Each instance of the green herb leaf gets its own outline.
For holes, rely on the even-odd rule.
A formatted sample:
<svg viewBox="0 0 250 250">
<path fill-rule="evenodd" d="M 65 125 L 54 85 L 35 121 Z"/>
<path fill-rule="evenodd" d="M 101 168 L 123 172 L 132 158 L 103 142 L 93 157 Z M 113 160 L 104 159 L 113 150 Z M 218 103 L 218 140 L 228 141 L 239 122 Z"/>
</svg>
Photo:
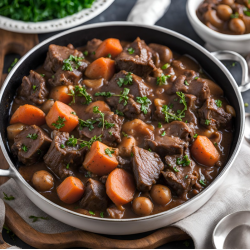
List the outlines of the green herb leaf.
<svg viewBox="0 0 250 250">
<path fill-rule="evenodd" d="M 39 136 L 35 133 L 31 134 L 29 134 L 28 133 L 27 138 L 33 139 L 31 140 L 36 140 L 38 137 Z"/>
<path fill-rule="evenodd" d="M 129 135 L 124 132 L 122 132 L 122 135 L 125 137 L 129 137 L 127 136 Z"/>
<path fill-rule="evenodd" d="M 13 61 L 8 69 L 8 73 L 9 73 L 18 61 L 18 58 L 15 58 L 14 61 Z M 0 15 L 3 15 L 1 11 L 1 8 L 0 11 Z M 1 7 L 1 3 L 0 5 Z"/>
<path fill-rule="evenodd" d="M 129 97 L 128 96 L 128 95 L 130 91 L 130 89 L 126 88 L 125 87 L 123 91 L 121 91 L 120 95 L 114 95 L 116 96 L 120 96 L 119 101 L 120 104 L 123 100 L 124 101 L 123 105 L 126 106 L 128 102 Z"/>
<path fill-rule="evenodd" d="M 67 71 L 73 71 L 73 67 L 72 67 L 73 65 L 75 69 L 78 69 L 81 65 L 81 63 L 84 58 L 82 57 L 78 57 L 71 55 L 70 54 L 69 58 L 64 60 L 63 63 L 62 70 Z"/>
<path fill-rule="evenodd" d="M 107 58 L 111 58 L 111 54 L 109 53 L 107 56 Z"/>
<path fill-rule="evenodd" d="M 75 96 L 81 97 L 85 97 L 86 101 L 81 104 L 85 105 L 85 104 L 87 105 L 91 103 L 92 101 L 92 97 L 87 93 L 86 88 L 85 88 L 82 86 L 76 85 L 73 91 L 72 89 L 71 89 L 69 94 L 67 95 L 73 96 L 73 99 L 71 103 L 75 103 Z"/>
<path fill-rule="evenodd" d="M 100 212 L 100 217 L 103 218 L 104 218 L 104 212 Z"/>
<path fill-rule="evenodd" d="M 131 72 L 128 72 L 124 78 L 119 78 L 117 82 L 118 86 L 121 87 L 124 85 L 132 85 L 133 81 L 132 74 Z"/>
<path fill-rule="evenodd" d="M 69 169 L 70 164 L 69 163 L 66 165 L 66 169 Z"/>
<path fill-rule="evenodd" d="M 98 120 L 90 119 L 89 119 L 85 121 L 79 118 L 79 129 L 81 130 L 84 128 L 82 127 L 86 127 L 90 130 L 88 131 L 92 131 L 94 128 L 94 124 L 98 122 Z"/>
<path fill-rule="evenodd" d="M 111 150 L 108 148 L 105 149 L 105 154 L 106 154 L 111 158 L 112 158 L 112 154 L 116 151 L 112 150 Z"/>
<path fill-rule="evenodd" d="M 185 79 L 184 84 L 188 86 L 189 86 L 189 84 Z"/>
<path fill-rule="evenodd" d="M 158 128 L 162 128 L 162 125 L 159 121 L 158 124 Z"/>
<path fill-rule="evenodd" d="M 183 167 L 188 166 L 189 166 L 191 162 L 189 158 L 188 159 L 188 155 L 184 155 L 182 159 L 181 158 L 177 158 L 176 163 L 178 165 L 182 165 Z"/>
<path fill-rule="evenodd" d="M 100 111 L 98 106 L 94 106 L 93 109 L 93 113 L 98 114 L 100 114 L 101 118 L 102 121 L 101 122 L 104 129 L 104 124 L 105 126 L 104 121 L 104 113 Z"/>
<path fill-rule="evenodd" d="M 131 151 L 131 157 L 135 156 L 134 155 Z"/>
<path fill-rule="evenodd" d="M 76 112 L 72 111 L 71 114 L 76 115 Z"/>
<path fill-rule="evenodd" d="M 171 77 L 171 75 L 165 75 L 163 74 L 159 77 L 157 77 L 157 85 L 159 86 L 166 85 L 167 81 L 167 79 Z"/>
<path fill-rule="evenodd" d="M 145 114 L 147 114 L 149 107 L 149 105 L 153 104 L 152 103 L 150 99 L 149 100 L 147 96 L 143 96 L 145 97 L 136 97 L 137 101 L 136 99 L 137 103 L 141 104 L 141 111 Z"/>
<path fill-rule="evenodd" d="M 222 101 L 220 100 L 215 100 L 215 102 L 217 106 L 218 107 L 222 107 Z"/>
<path fill-rule="evenodd" d="M 101 141 L 101 139 L 102 135 L 101 135 L 97 137 L 96 135 L 89 140 L 90 141 L 85 141 L 81 140 L 80 147 L 81 148 L 83 148 L 87 146 L 88 148 L 89 149 L 90 149 L 93 143 L 93 142 L 97 141 Z"/>
<path fill-rule="evenodd" d="M 56 122 L 51 124 L 53 126 L 57 129 L 59 130 L 60 129 L 64 127 L 65 125 L 65 123 L 63 123 L 67 120 L 63 117 L 62 119 L 59 115 L 58 118 Z"/>
<path fill-rule="evenodd" d="M 94 96 L 97 96 L 110 97 L 112 96 L 115 95 L 110 92 L 98 92 L 94 94 L 96 95 Z"/>
<path fill-rule="evenodd" d="M 161 68 L 162 70 L 163 68 L 163 70 L 168 68 L 170 65 L 171 64 L 168 63 L 164 64 Z"/>
<path fill-rule="evenodd" d="M 28 150 L 27 146 L 23 145 L 22 145 L 21 149 L 25 152 L 29 151 Z"/>
<path fill-rule="evenodd" d="M 175 172 L 179 172 L 180 171 L 176 168 L 178 167 L 173 167 L 173 169 Z"/>
<path fill-rule="evenodd" d="M 64 144 L 60 144 L 60 148 L 64 149 L 65 147 L 65 145 Z"/>
<path fill-rule="evenodd" d="M 233 14 L 232 13 L 230 17 L 233 18 L 238 18 L 239 17 L 239 13 L 237 12 Z"/>
<path fill-rule="evenodd" d="M 194 79 L 196 80 L 200 77 L 196 77 Z"/>
<path fill-rule="evenodd" d="M 199 180 L 199 183 L 204 186 L 206 186 L 205 181 L 206 180 Z"/>
<path fill-rule="evenodd" d="M 89 214 L 94 215 L 96 214 L 92 211 L 89 211 Z"/>
<path fill-rule="evenodd" d="M 39 74 L 43 77 L 45 77 L 45 74 Z"/>
<path fill-rule="evenodd" d="M 210 120 L 206 119 L 205 121 L 205 125 L 210 125 Z"/>
<path fill-rule="evenodd" d="M 217 142 L 214 142 L 214 145 L 217 146 Z"/>
<path fill-rule="evenodd" d="M 33 222 L 35 222 L 39 220 L 40 219 L 44 220 L 48 220 L 50 218 L 46 217 L 41 217 L 33 216 L 29 216 L 30 219 L 33 219 L 32 223 Z"/>
<path fill-rule="evenodd" d="M 9 197 L 7 194 L 3 192 L 4 196 L 5 201 L 6 200 L 10 200 L 8 201 L 13 200 L 16 198 L 11 195 Z"/>
<path fill-rule="evenodd" d="M 68 140 L 67 140 L 65 144 L 68 146 L 75 147 L 77 146 L 78 139 L 76 138 L 72 135 L 71 136 Z"/>
<path fill-rule="evenodd" d="M 148 151 L 151 152 L 152 152 L 151 148 L 149 148 Z"/>
<path fill-rule="evenodd" d="M 122 116 L 124 116 L 124 113 L 118 110 L 115 110 L 115 114 Z"/>
<path fill-rule="evenodd" d="M 195 139 L 197 138 L 198 134 L 196 134 L 192 137 Z"/>
<path fill-rule="evenodd" d="M 127 50 L 129 54 L 133 54 L 135 50 L 131 47 L 127 49 Z"/>
<path fill-rule="evenodd" d="M 92 177 L 92 173 L 89 171 L 87 171 L 87 173 L 85 175 L 86 178 L 91 178 Z"/>
<path fill-rule="evenodd" d="M 90 53 L 86 50 L 82 53 L 86 56 L 88 56 L 88 53 Z"/>
<path fill-rule="evenodd" d="M 161 136 L 165 136 L 166 135 L 166 131 L 163 131 L 162 135 L 161 133 Z"/>
<path fill-rule="evenodd" d="M 32 87 L 33 91 L 35 91 L 37 87 L 38 86 L 34 85 Z"/>
</svg>

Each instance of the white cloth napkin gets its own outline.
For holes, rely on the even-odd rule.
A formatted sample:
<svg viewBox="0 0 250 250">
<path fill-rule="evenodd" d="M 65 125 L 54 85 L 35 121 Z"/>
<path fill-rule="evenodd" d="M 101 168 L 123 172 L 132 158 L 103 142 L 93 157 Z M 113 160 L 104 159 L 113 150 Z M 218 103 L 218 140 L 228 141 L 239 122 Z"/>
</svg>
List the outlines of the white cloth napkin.
<svg viewBox="0 0 250 250">
<path fill-rule="evenodd" d="M 127 21 L 129 21 L 140 24 L 145 24 L 152 25 L 156 23 L 164 14 L 167 10 L 171 2 L 171 0 L 138 0 L 137 2 L 131 11 L 127 19 Z"/>
</svg>

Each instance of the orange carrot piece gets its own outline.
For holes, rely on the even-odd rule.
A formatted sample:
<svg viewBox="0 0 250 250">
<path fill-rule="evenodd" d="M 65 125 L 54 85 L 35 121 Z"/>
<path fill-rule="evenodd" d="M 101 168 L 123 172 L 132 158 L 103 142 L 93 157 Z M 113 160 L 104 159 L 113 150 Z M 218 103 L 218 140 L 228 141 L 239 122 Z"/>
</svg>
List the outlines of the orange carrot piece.
<svg viewBox="0 0 250 250">
<path fill-rule="evenodd" d="M 88 105 L 88 106 L 85 111 L 88 112 L 93 112 L 93 107 L 97 106 L 101 112 L 108 111 L 110 111 L 110 109 L 108 105 L 103 101 L 97 101 L 95 102 L 94 102 Z"/>
<path fill-rule="evenodd" d="M 26 104 L 24 105 L 19 107 L 14 113 L 11 118 L 10 123 L 10 124 L 21 123 L 28 125 L 35 125 L 40 126 L 44 124 L 45 124 L 45 113 L 40 109 L 32 105 Z"/>
<path fill-rule="evenodd" d="M 77 178 L 72 176 L 69 176 L 58 186 L 57 191 L 58 196 L 60 199 L 62 201 L 67 204 L 72 204 L 76 202 L 83 196 L 84 192 L 84 186 L 80 179 Z"/>
<path fill-rule="evenodd" d="M 110 149 L 108 150 L 113 150 L 113 149 L 98 141 L 95 141 L 92 145 L 89 152 L 86 155 L 83 164 L 84 168 L 89 171 L 100 176 L 105 175 L 109 173 L 117 167 L 118 163 L 117 159 L 116 158 L 117 154 L 117 150 L 113 153 L 109 155 L 105 153 L 105 150 Z"/>
<path fill-rule="evenodd" d="M 123 49 L 121 45 L 119 40 L 114 38 L 110 38 L 105 40 L 99 45 L 99 46 L 95 52 L 96 59 L 97 58 L 102 57 L 106 57 L 110 54 L 113 59 L 115 57 L 123 51 Z"/>
<path fill-rule="evenodd" d="M 85 74 L 88 78 L 93 79 L 98 79 L 103 78 L 107 80 L 110 80 L 114 74 L 115 72 L 115 64 L 114 60 L 108 59 L 110 58 L 105 58 L 101 57 L 92 62 L 87 68 L 85 72 Z"/>
<path fill-rule="evenodd" d="M 49 127 L 54 130 L 56 129 L 62 132 L 71 132 L 78 124 L 78 117 L 74 114 L 74 110 L 69 106 L 61 102 L 57 101 L 56 101 L 51 108 L 49 112 L 46 117 L 46 122 Z M 61 120 L 60 125 L 61 123 L 61 128 L 56 127 L 55 124 L 59 124 L 57 123 Z"/>
<path fill-rule="evenodd" d="M 58 101 L 62 102 L 66 104 L 68 104 L 72 101 L 73 97 L 69 95 L 70 93 L 68 86 L 56 86 L 58 87 L 54 87 L 51 91 L 50 94 L 50 98 L 56 101 Z"/>
<path fill-rule="evenodd" d="M 219 160 L 220 156 L 220 155 L 215 147 L 211 141 L 205 136 L 198 136 L 191 147 L 191 153 L 194 158 L 197 162 L 206 166 L 212 166 Z"/>
<path fill-rule="evenodd" d="M 132 201 L 135 191 L 135 185 L 134 180 L 132 175 L 124 170 L 119 168 L 118 168 L 114 170 L 113 170 L 109 175 L 106 182 L 106 192 L 110 199 L 118 206 L 126 204 Z"/>
</svg>

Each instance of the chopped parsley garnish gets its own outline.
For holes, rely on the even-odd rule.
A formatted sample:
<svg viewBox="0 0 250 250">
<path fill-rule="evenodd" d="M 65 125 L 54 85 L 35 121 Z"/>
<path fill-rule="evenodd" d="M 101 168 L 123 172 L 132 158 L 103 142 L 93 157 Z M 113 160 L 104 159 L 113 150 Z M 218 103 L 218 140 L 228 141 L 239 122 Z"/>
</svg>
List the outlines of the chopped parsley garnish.
<svg viewBox="0 0 250 250">
<path fill-rule="evenodd" d="M 65 147 L 65 145 L 64 144 L 60 144 L 60 148 L 64 149 Z"/>
<path fill-rule="evenodd" d="M 88 53 L 90 53 L 86 50 L 82 53 L 86 56 L 88 56 Z"/>
<path fill-rule="evenodd" d="M 196 134 L 192 137 L 195 139 L 197 138 L 198 134 Z"/>
<path fill-rule="evenodd" d="M 89 150 L 91 148 L 92 144 L 96 141 L 101 141 L 101 139 L 102 135 L 101 135 L 97 137 L 96 135 L 93 137 L 88 141 L 84 141 L 80 140 L 81 142 L 80 144 L 80 148 L 83 148 L 87 146 Z"/>
<path fill-rule="evenodd" d="M 5 201 L 6 200 L 10 200 L 8 201 L 13 200 L 16 198 L 11 195 L 8 196 L 7 194 L 3 192 L 4 196 Z"/>
<path fill-rule="evenodd" d="M 14 61 L 13 61 L 8 69 L 8 73 L 9 73 L 18 61 L 18 58 L 15 58 Z"/>
<path fill-rule="evenodd" d="M 135 156 L 134 155 L 131 151 L 131 157 Z"/>
<path fill-rule="evenodd" d="M 94 215 L 96 214 L 92 211 L 89 211 L 89 214 Z"/>
<path fill-rule="evenodd" d="M 29 134 L 28 133 L 27 138 L 33 139 L 31 140 L 36 140 L 38 136 L 36 133 L 32 133 L 34 134 Z"/>
<path fill-rule="evenodd" d="M 34 85 L 32 87 L 33 91 L 35 91 L 37 87 L 38 86 Z"/>
<path fill-rule="evenodd" d="M 79 57 L 71 55 L 70 54 L 69 58 L 64 60 L 63 63 L 62 70 L 67 71 L 73 71 L 72 63 L 74 62 L 75 64 L 75 69 L 77 69 L 81 66 L 81 62 L 84 58 L 83 57 Z"/>
<path fill-rule="evenodd" d="M 75 103 L 75 96 L 81 97 L 85 97 L 86 101 L 81 104 L 85 105 L 85 104 L 87 105 L 91 103 L 92 101 L 92 97 L 87 93 L 86 88 L 85 88 L 82 86 L 76 85 L 74 89 L 75 90 L 71 89 L 69 94 L 67 94 L 73 97 L 73 98 L 72 102 L 69 104 Z"/>
<path fill-rule="evenodd" d="M 159 121 L 158 124 L 158 128 L 162 128 L 162 125 Z"/>
<path fill-rule="evenodd" d="M 104 212 L 100 212 L 100 217 L 103 218 L 104 218 Z"/>
<path fill-rule="evenodd" d="M 67 120 L 63 117 L 62 119 L 59 115 L 58 118 L 56 122 L 51 124 L 53 126 L 57 129 L 60 129 L 64 127 L 65 125 L 65 123 L 63 123 Z"/>
<path fill-rule="evenodd" d="M 111 58 L 111 54 L 110 53 L 106 56 L 109 58 Z"/>
<path fill-rule="evenodd" d="M 247 107 L 250 105 L 247 103 L 245 103 L 244 106 Z"/>
<path fill-rule="evenodd" d="M 214 142 L 214 145 L 217 146 L 217 142 Z"/>
<path fill-rule="evenodd" d="M 130 89 L 126 88 L 125 87 L 123 91 L 121 91 L 120 95 L 116 95 L 116 96 L 120 96 L 119 101 L 120 104 L 123 100 L 124 101 L 123 105 L 126 106 L 128 102 L 129 97 L 128 96 Z"/>
<path fill-rule="evenodd" d="M 170 109 L 167 105 L 163 105 L 161 111 L 165 116 L 165 122 L 169 123 L 171 121 L 177 120 L 181 121 L 181 118 L 180 118 L 176 115 L 173 113 L 168 112 L 170 111 Z"/>
<path fill-rule="evenodd" d="M 110 131 L 109 130 L 109 135 L 113 136 L 112 135 L 114 134 Z"/>
<path fill-rule="evenodd" d="M 94 55 L 97 53 L 94 51 L 91 53 Z"/>
<path fill-rule="evenodd" d="M 183 167 L 188 166 L 189 166 L 191 162 L 189 158 L 188 159 L 188 155 L 184 155 L 182 159 L 181 158 L 177 158 L 176 163 L 178 165 L 182 165 Z"/>
<path fill-rule="evenodd" d="M 39 74 L 43 77 L 45 77 L 45 74 Z"/>
<path fill-rule="evenodd" d="M 161 68 L 162 70 L 163 68 L 163 70 L 168 68 L 170 65 L 171 64 L 168 63 L 164 64 Z"/>
<path fill-rule="evenodd" d="M 46 217 L 39 217 L 33 216 L 29 216 L 30 219 L 33 219 L 32 223 L 33 222 L 35 222 L 39 220 L 40 219 L 44 220 L 48 220 L 50 218 Z"/>
<path fill-rule="evenodd" d="M 181 118 L 185 117 L 185 114 L 183 117 L 183 113 L 187 110 L 187 104 L 185 98 L 185 94 L 181 92 L 176 92 L 177 96 L 179 96 L 181 98 L 180 103 L 182 103 L 184 105 L 184 109 L 177 115 Z"/>
<path fill-rule="evenodd" d="M 85 175 L 86 178 L 91 178 L 92 177 L 92 173 L 89 171 L 87 171 L 87 173 Z"/>
<path fill-rule="evenodd" d="M 55 75 L 50 76 L 52 77 L 53 80 L 55 77 Z"/>
<path fill-rule="evenodd" d="M 124 78 L 119 78 L 117 82 L 118 86 L 121 87 L 124 85 L 132 85 L 133 80 L 132 75 L 131 71 L 130 73 L 129 71 Z"/>
<path fill-rule="evenodd" d="M 206 186 L 205 181 L 206 180 L 199 180 L 199 183 L 204 186 Z"/>
<path fill-rule="evenodd" d="M 132 54 L 136 51 L 131 47 L 127 49 L 127 50 L 129 54 Z"/>
<path fill-rule="evenodd" d="M 66 145 L 69 146 L 76 147 L 78 141 L 77 138 L 75 138 L 72 134 L 71 137 L 66 141 Z"/>
<path fill-rule="evenodd" d="M 101 118 L 101 120 L 103 128 L 104 128 L 104 113 L 100 111 L 98 106 L 94 106 L 93 109 L 93 113 L 98 114 L 100 114 Z"/>
<path fill-rule="evenodd" d="M 66 169 L 69 169 L 69 164 L 70 166 L 69 162 L 66 166 Z"/>
<path fill-rule="evenodd" d="M 76 112 L 72 111 L 71 114 L 76 115 Z"/>
<path fill-rule="evenodd" d="M 94 96 L 97 96 L 110 97 L 112 96 L 115 95 L 110 92 L 98 92 L 94 94 L 96 95 Z"/>
<path fill-rule="evenodd" d="M 85 127 L 89 128 L 89 131 L 91 131 L 95 128 L 94 127 L 93 125 L 97 122 L 98 122 L 97 120 L 89 119 L 85 121 L 81 119 L 79 119 L 79 126 L 80 130 L 84 129 L 82 128 Z"/>
<path fill-rule="evenodd" d="M 215 102 L 217 106 L 218 107 L 222 107 L 222 101 L 220 100 L 215 100 Z"/>
<path fill-rule="evenodd" d="M 173 169 L 175 172 L 179 172 L 180 171 L 176 168 L 178 167 L 173 167 Z"/>
<path fill-rule="evenodd" d="M 116 151 L 115 150 L 111 150 L 108 148 L 105 149 L 105 154 L 106 154 L 110 157 L 112 158 L 112 154 Z"/>
<path fill-rule="evenodd" d="M 125 137 L 129 137 L 127 136 L 129 135 L 124 132 L 122 132 L 122 135 Z"/>
<path fill-rule="evenodd" d="M 200 77 L 196 77 L 194 79 L 196 80 Z"/>
<path fill-rule="evenodd" d="M 206 119 L 205 121 L 205 125 L 210 125 L 210 120 Z"/>
<path fill-rule="evenodd" d="M 165 75 L 163 74 L 159 77 L 157 77 L 157 85 L 160 86 L 165 85 L 167 83 L 167 79 L 171 77 L 171 75 Z"/>
<path fill-rule="evenodd" d="M 165 136 L 166 135 L 166 131 L 163 131 L 162 135 L 161 133 L 161 136 Z"/>
<path fill-rule="evenodd" d="M 27 146 L 23 145 L 22 145 L 21 149 L 25 152 L 29 151 L 28 150 Z"/>
<path fill-rule="evenodd" d="M 124 113 L 118 110 L 115 110 L 115 114 L 122 116 L 124 116 Z"/>
<path fill-rule="evenodd" d="M 189 86 L 189 84 L 186 79 L 184 82 L 185 85 Z"/>
<path fill-rule="evenodd" d="M 247 8 L 243 11 L 244 13 L 244 15 L 249 16 L 250 16 L 250 9 L 248 8 Z M 248 0 L 248 4 L 250 4 L 249 0 Z"/>
<path fill-rule="evenodd" d="M 152 104 L 151 100 L 147 98 L 149 97 L 145 96 L 143 97 L 136 97 L 137 101 L 136 99 L 137 103 L 141 104 L 141 111 L 145 114 L 147 114 L 149 106 L 150 105 Z"/>
<path fill-rule="evenodd" d="M 186 175 L 185 178 L 186 180 L 188 177 L 188 175 Z"/>
<path fill-rule="evenodd" d="M 233 14 L 232 13 L 230 17 L 233 18 L 238 18 L 239 17 L 239 13 L 237 12 Z"/>
<path fill-rule="evenodd" d="M 149 148 L 148 151 L 151 152 L 152 152 L 151 148 Z"/>
</svg>

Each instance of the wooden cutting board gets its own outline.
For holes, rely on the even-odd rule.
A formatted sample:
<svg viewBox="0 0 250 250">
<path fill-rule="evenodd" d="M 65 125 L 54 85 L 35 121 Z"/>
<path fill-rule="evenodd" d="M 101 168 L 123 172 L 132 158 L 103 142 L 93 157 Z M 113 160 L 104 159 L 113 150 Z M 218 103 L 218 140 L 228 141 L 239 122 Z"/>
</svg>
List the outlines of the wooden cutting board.
<svg viewBox="0 0 250 250">
<path fill-rule="evenodd" d="M 100 235 L 79 230 L 70 232 L 55 234 L 47 234 L 41 233 L 35 230 L 24 221 L 9 205 L 5 203 L 6 209 L 6 214 L 5 223 L 21 240 L 30 245 L 37 248 L 72 248 L 77 247 L 98 248 L 155 248 L 172 241 L 179 241 L 191 238 L 180 229 L 173 227 L 166 227 L 158 230 L 146 237 L 134 240 L 120 240 L 108 238 Z M 1 86 L 7 74 L 2 74 L 3 70 L 5 54 L 14 53 L 21 55 L 22 56 L 39 42 L 37 35 L 31 34 L 25 34 L 15 33 L 3 30 L 0 29 L 0 82 Z M 0 160 L 2 169 L 8 169 L 9 167 L 5 159 L 1 150 L 0 151 Z M 4 241 L 0 232 L 0 249 L 4 249 L 10 247 Z M 0 186 L 9 179 L 6 177 L 0 177 Z"/>
</svg>

